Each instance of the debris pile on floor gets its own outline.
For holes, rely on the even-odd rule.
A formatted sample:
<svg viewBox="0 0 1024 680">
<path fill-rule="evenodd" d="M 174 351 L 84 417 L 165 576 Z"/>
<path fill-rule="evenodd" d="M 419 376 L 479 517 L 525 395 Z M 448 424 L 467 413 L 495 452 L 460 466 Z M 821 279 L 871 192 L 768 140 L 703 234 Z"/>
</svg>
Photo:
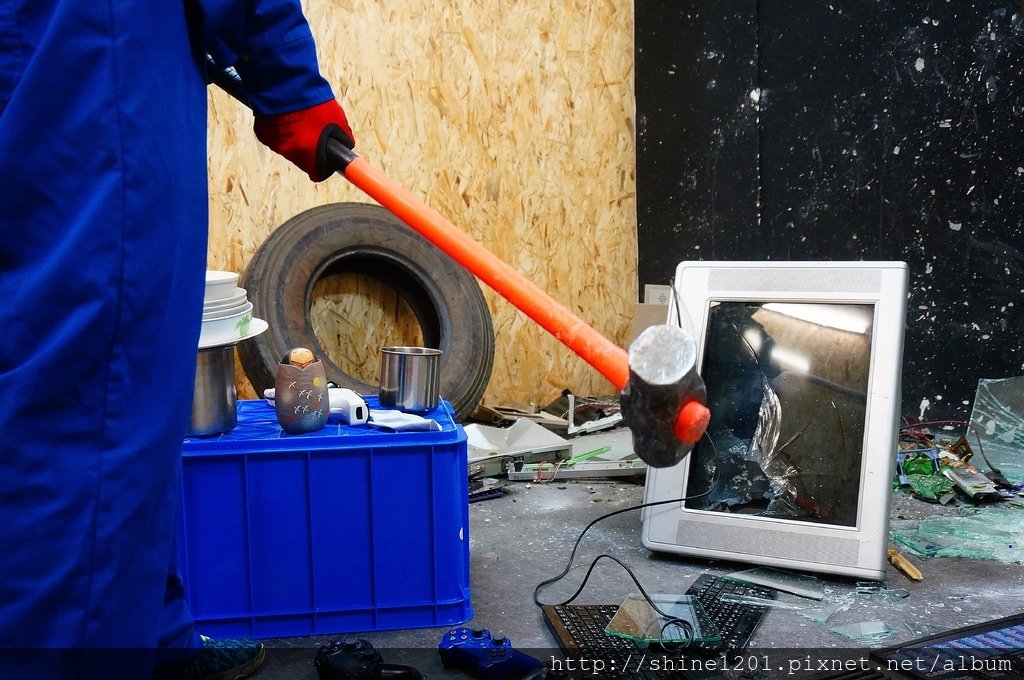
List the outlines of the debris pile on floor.
<svg viewBox="0 0 1024 680">
<path fill-rule="evenodd" d="M 578 397 L 566 389 L 559 398 L 533 413 L 510 407 L 479 407 L 473 414 L 474 423 L 466 425 L 471 480 L 486 477 L 506 477 L 512 481 L 529 481 L 544 482 L 568 479 L 642 476 L 647 468 L 635 453 L 630 432 L 623 424 L 617 400 L 612 397 Z"/>
<path fill-rule="evenodd" d="M 920 557 L 953 557 L 1024 562 L 1024 382 L 1024 378 L 980 381 L 970 422 L 946 421 L 912 422 L 901 428 L 895 482 L 898 488 L 916 499 L 950 508 L 950 512 L 937 512 L 921 519 L 910 519 L 897 515 L 890 524 L 890 535 L 893 542 Z M 975 442 L 976 452 L 968 441 Z M 955 433 L 958 427 L 964 434 Z"/>
</svg>

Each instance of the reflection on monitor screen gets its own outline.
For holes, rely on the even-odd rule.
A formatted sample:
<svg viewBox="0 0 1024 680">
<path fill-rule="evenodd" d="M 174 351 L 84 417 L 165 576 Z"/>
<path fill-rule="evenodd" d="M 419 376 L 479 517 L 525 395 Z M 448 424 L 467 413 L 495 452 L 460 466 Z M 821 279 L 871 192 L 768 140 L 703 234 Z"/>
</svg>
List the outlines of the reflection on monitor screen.
<svg viewBox="0 0 1024 680">
<path fill-rule="evenodd" d="M 701 371 L 712 416 L 707 436 L 691 455 L 686 496 L 693 497 L 713 486 L 712 492 L 687 503 L 693 509 L 794 519 L 846 526 L 856 525 L 874 305 L 813 303 L 711 302 Z"/>
<path fill-rule="evenodd" d="M 677 323 L 693 337 L 711 416 L 708 430 L 686 459 L 671 467 L 648 468 L 642 518 L 642 544 L 651 550 L 876 579 L 885 575 L 889 502 L 898 430 L 904 321 L 909 277 L 906 265 L 900 262 L 804 262 L 686 261 L 678 265 L 668 323 Z"/>
</svg>

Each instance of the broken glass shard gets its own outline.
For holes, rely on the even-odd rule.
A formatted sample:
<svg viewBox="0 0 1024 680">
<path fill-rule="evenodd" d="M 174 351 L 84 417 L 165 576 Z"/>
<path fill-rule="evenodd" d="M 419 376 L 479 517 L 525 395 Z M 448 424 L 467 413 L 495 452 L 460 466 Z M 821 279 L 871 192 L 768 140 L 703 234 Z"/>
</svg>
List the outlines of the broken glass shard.
<svg viewBox="0 0 1024 680">
<path fill-rule="evenodd" d="M 853 598 L 844 598 L 838 601 L 816 607 L 804 609 L 797 611 L 798 615 L 806 618 L 823 625 L 837 613 L 849 609 L 853 602 Z"/>
<path fill-rule="evenodd" d="M 927 557 L 953 557 L 996 560 L 1007 562 L 1018 562 L 1024 560 L 1024 512 L 1017 508 L 985 507 L 968 516 L 933 516 L 920 521 L 893 521 L 890 526 L 890 535 L 893 541 L 907 548 L 917 555 Z"/>
<path fill-rule="evenodd" d="M 811 605 L 783 601 L 772 599 L 734 593 L 722 593 L 718 598 L 720 601 L 772 608 L 792 610 L 800 610 L 806 608 Z"/>
<path fill-rule="evenodd" d="M 896 631 L 884 621 L 878 620 L 864 621 L 831 628 L 829 632 L 841 637 L 861 643 L 869 643 L 885 639 L 894 636 Z"/>
<path fill-rule="evenodd" d="M 824 595 L 824 588 L 820 579 L 810 576 L 768 567 L 763 567 L 726 574 L 725 578 L 730 580 L 766 586 L 778 590 L 821 601 Z"/>
<path fill-rule="evenodd" d="M 983 379 L 979 380 L 971 415 L 972 433 L 980 441 L 980 450 L 992 465 L 999 469 L 1011 482 L 1018 483 L 1024 480 L 1024 376 L 1002 379 Z M 981 466 L 985 461 L 974 459 L 974 464 Z"/>
<path fill-rule="evenodd" d="M 640 593 L 632 593 L 627 596 L 605 628 L 605 632 L 611 635 L 648 643 L 669 643 L 716 642 L 722 640 L 719 631 L 696 598 L 685 595 L 663 594 L 652 594 L 649 601 Z"/>
</svg>

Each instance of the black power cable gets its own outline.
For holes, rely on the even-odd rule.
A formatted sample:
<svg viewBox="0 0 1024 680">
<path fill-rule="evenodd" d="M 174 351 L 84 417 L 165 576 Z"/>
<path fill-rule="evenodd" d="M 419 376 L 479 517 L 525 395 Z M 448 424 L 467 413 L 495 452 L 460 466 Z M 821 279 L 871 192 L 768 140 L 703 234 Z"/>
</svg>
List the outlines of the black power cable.
<svg viewBox="0 0 1024 680">
<path fill-rule="evenodd" d="M 704 435 L 711 445 L 716 462 L 714 475 L 708 489 L 698 494 L 665 500 L 638 504 L 610 512 L 595 518 L 581 531 L 574 544 L 565 568 L 558 575 L 538 583 L 534 590 L 533 599 L 536 606 L 544 606 L 540 599 L 540 591 L 547 586 L 559 581 L 568 575 L 574 563 L 577 551 L 584 536 L 598 522 L 629 511 L 669 504 L 676 504 L 698 499 L 709 495 L 718 487 L 720 470 L 718 451 L 710 437 L 705 431 Z M 591 574 L 601 559 L 611 560 L 624 569 L 636 586 L 641 595 L 656 613 L 664 617 L 665 622 L 662 626 L 662 634 L 671 626 L 681 627 L 686 637 L 678 642 L 685 645 L 693 640 L 694 630 L 690 622 L 671 615 L 661 610 L 653 601 L 630 568 L 620 560 L 610 555 L 601 554 L 592 561 L 578 589 L 566 600 L 554 606 L 562 606 L 570 604 L 581 594 L 588 582 Z"/>
</svg>

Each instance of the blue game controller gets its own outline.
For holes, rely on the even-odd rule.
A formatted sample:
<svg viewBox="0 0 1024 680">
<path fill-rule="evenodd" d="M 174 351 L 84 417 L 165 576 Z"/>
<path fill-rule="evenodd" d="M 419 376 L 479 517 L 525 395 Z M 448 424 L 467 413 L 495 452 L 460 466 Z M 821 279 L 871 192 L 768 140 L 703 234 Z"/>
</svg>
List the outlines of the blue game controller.
<svg viewBox="0 0 1024 680">
<path fill-rule="evenodd" d="M 523 680 L 536 677 L 546 668 L 542 662 L 513 648 L 510 640 L 503 635 L 499 634 L 493 636 L 487 628 L 468 628 L 460 627 L 448 631 L 442 638 L 439 644 L 439 653 L 444 667 L 460 669 L 481 680 Z"/>
</svg>

